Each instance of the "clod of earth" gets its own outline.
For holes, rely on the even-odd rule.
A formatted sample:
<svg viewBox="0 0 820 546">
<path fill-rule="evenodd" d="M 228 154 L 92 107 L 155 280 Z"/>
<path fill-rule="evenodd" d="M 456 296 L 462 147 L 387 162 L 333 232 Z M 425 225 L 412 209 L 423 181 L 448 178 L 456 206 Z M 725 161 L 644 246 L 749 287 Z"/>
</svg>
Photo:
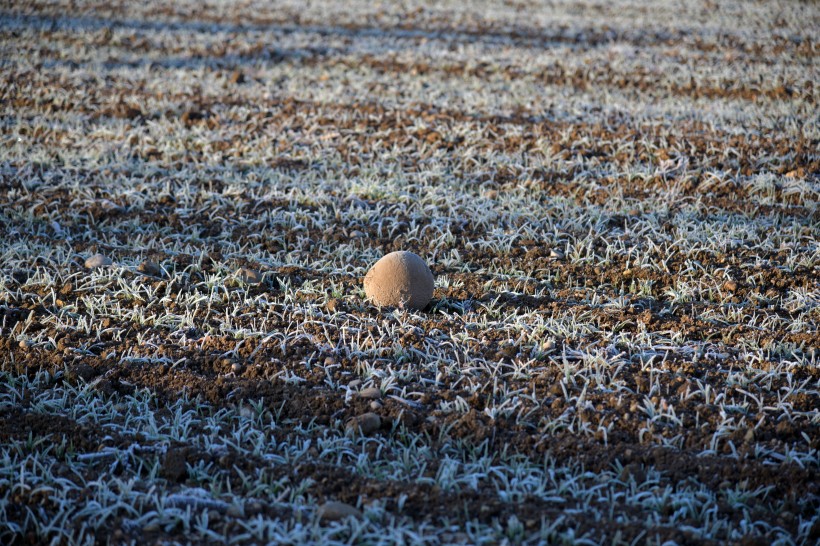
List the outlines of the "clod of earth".
<svg viewBox="0 0 820 546">
<path fill-rule="evenodd" d="M 384 256 L 369 270 L 364 279 L 364 286 L 367 297 L 375 304 L 379 306 L 390 306 L 420 310 L 427 306 L 432 298 L 434 287 L 434 278 L 432 272 L 422 258 L 410 251 L 395 251 Z"/>
<path fill-rule="evenodd" d="M 81 363 L 71 366 L 68 370 L 67 378 L 68 377 L 73 380 L 80 379 L 85 382 L 89 381 L 94 377 L 95 373 L 94 368 L 87 364 Z"/>
<path fill-rule="evenodd" d="M 317 509 L 317 516 L 320 521 L 336 521 L 352 517 L 358 519 L 359 519 L 363 516 L 361 511 L 354 507 L 345 503 L 334 501 L 328 501 Z"/>
<path fill-rule="evenodd" d="M 187 451 L 184 449 L 169 449 L 166 453 L 159 474 L 170 482 L 175 483 L 180 482 L 183 478 L 187 476 Z"/>
<path fill-rule="evenodd" d="M 104 267 L 112 265 L 113 261 L 109 258 L 101 254 L 96 254 L 91 256 L 85 260 L 84 264 L 87 269 L 92 269 L 100 267 Z"/>
<path fill-rule="evenodd" d="M 359 397 L 367 399 L 380 399 L 382 395 L 381 390 L 376 387 L 369 387 L 364 389 L 359 392 Z"/>
<path fill-rule="evenodd" d="M 137 271 L 146 275 L 158 277 L 162 276 L 162 270 L 160 266 L 154 262 L 150 261 L 142 261 L 137 267 Z"/>
<path fill-rule="evenodd" d="M 346 432 L 349 434 L 358 432 L 363 435 L 367 435 L 374 432 L 380 428 L 381 424 L 381 418 L 376 413 L 369 412 L 351 419 L 346 425 Z"/>
</svg>

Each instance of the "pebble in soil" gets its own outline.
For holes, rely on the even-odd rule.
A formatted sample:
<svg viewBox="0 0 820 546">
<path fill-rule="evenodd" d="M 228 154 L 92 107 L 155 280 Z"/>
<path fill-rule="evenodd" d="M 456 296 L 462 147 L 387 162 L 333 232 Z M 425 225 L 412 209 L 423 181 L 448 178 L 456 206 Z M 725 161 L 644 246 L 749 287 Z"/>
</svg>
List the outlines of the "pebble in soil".
<svg viewBox="0 0 820 546">
<path fill-rule="evenodd" d="M 85 260 L 84 264 L 87 269 L 91 269 L 110 266 L 114 263 L 110 258 L 101 254 L 96 254 L 89 257 Z"/>
<path fill-rule="evenodd" d="M 427 306 L 433 296 L 434 284 L 434 277 L 429 267 L 421 257 L 409 251 L 395 251 L 386 255 L 376 262 L 365 276 L 364 286 L 367 297 L 377 306 L 387 306 L 420 310 Z"/>
<path fill-rule="evenodd" d="M 243 268 L 238 269 L 235 275 L 238 280 L 244 284 L 260 284 L 262 281 L 262 274 L 258 271 L 245 267 L 241 267 Z"/>
<path fill-rule="evenodd" d="M 354 434 L 358 433 L 362 435 L 368 435 L 378 430 L 381 426 L 381 418 L 376 413 L 368 412 L 351 419 L 346 425 L 346 430 L 347 434 Z"/>
<path fill-rule="evenodd" d="M 382 396 L 380 389 L 376 387 L 367 387 L 369 388 L 362 389 L 359 393 L 359 397 L 366 399 L 380 399 Z"/>
<path fill-rule="evenodd" d="M 362 512 L 356 508 L 348 504 L 336 501 L 329 501 L 321 505 L 317 510 L 317 516 L 320 521 L 337 521 L 352 517 L 358 519 L 362 518 Z"/>
</svg>

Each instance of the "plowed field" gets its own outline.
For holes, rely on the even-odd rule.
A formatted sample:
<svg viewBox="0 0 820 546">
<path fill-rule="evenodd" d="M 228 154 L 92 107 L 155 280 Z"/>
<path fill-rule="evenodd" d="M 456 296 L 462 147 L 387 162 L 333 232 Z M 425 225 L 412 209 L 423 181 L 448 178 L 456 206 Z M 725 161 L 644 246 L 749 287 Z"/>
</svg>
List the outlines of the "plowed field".
<svg viewBox="0 0 820 546">
<path fill-rule="evenodd" d="M 56 1 L 0 3 L 0 544 L 817 544 L 820 538 L 820 141 L 820 9 L 814 1 L 556 2 L 199 1 Z M 433 301 L 422 311 L 376 307 L 366 298 L 361 279 L 376 260 L 393 250 L 410 250 L 425 259 L 437 279 Z"/>
</svg>

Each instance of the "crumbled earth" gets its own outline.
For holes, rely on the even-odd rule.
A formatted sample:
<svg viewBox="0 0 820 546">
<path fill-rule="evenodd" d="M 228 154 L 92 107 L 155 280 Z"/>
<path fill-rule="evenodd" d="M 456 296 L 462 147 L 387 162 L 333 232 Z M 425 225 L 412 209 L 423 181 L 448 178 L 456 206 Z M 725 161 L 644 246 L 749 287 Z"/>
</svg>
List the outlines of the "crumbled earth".
<svg viewBox="0 0 820 546">
<path fill-rule="evenodd" d="M 812 544 L 820 540 L 820 130 L 817 113 L 819 8 L 811 2 L 559 3 L 549 8 L 525 2 L 434 3 L 310 2 L 98 2 L 81 0 L 0 5 L 0 226 L 0 544 L 176 543 L 320 543 L 537 544 L 541 543 Z M 429 264 L 437 280 L 433 300 L 424 310 L 378 308 L 366 299 L 362 278 L 377 258 L 397 250 L 413 251 Z"/>
</svg>

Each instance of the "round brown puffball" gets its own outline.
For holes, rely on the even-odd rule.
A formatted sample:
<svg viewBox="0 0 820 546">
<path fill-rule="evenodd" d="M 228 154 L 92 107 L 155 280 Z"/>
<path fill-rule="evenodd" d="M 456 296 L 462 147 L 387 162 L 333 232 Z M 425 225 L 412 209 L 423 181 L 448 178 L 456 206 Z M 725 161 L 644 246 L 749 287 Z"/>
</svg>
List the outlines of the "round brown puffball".
<svg viewBox="0 0 820 546">
<path fill-rule="evenodd" d="M 420 310 L 427 306 L 432 298 L 434 287 L 434 278 L 432 272 L 422 258 L 410 251 L 395 251 L 386 255 L 376 262 L 366 275 L 364 279 L 364 286 L 367 297 L 375 304 L 379 306 L 390 306 Z"/>
</svg>

